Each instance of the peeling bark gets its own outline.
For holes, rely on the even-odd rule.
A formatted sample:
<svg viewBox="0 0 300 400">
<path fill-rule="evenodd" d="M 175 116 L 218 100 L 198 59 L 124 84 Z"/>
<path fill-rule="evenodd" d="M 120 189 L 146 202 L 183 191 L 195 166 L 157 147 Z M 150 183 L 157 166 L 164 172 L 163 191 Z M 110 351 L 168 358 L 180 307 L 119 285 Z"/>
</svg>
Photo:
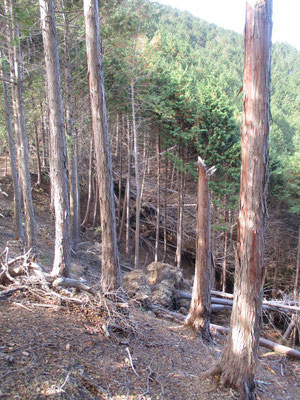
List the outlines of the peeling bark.
<svg viewBox="0 0 300 400">
<path fill-rule="evenodd" d="M 218 362 L 212 369 L 211 373 L 221 375 L 221 384 L 232 386 L 239 390 L 241 399 L 256 399 L 254 377 L 257 360 L 257 353 L 261 323 L 262 291 L 261 287 L 264 270 L 263 257 L 264 250 L 265 222 L 267 214 L 266 201 L 268 174 L 268 145 L 270 102 L 270 69 L 272 18 L 272 0 L 247 1 L 246 12 L 245 41 L 243 119 L 242 142 L 242 156 L 237 255 L 235 278 L 234 303 L 231 318 L 230 330 L 227 343 Z"/>
<path fill-rule="evenodd" d="M 201 333 L 202 337 L 209 341 L 211 340 L 210 329 L 211 299 L 210 301 L 211 281 L 211 260 L 210 237 L 210 199 L 208 182 L 209 177 L 204 163 L 199 156 L 198 165 L 198 188 L 197 211 L 197 224 L 196 261 L 194 283 L 190 309 L 186 320 L 186 324 L 192 327 L 197 331 Z"/>
</svg>

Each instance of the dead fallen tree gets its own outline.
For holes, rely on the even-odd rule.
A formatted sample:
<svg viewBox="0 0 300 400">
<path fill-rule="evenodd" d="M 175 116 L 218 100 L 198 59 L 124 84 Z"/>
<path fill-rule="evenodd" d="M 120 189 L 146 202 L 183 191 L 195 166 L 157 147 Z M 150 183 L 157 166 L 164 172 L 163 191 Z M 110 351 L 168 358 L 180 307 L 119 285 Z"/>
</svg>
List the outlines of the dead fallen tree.
<svg viewBox="0 0 300 400">
<path fill-rule="evenodd" d="M 263 300 L 263 309 L 268 310 L 279 311 L 283 311 L 293 313 L 300 313 L 300 307 L 294 305 L 290 305 L 277 301 L 269 301 Z M 226 293 L 219 292 L 215 291 L 211 291 L 212 294 L 215 294 L 221 297 L 228 297 L 226 298 L 219 298 L 215 296 L 211 297 L 211 304 L 220 304 L 229 306 L 233 306 L 233 300 L 231 300 L 230 297 L 233 299 L 233 295 Z M 174 290 L 174 296 L 185 299 L 191 300 L 191 293 L 186 292 L 178 290 Z"/>
<path fill-rule="evenodd" d="M 300 351 L 297 350 L 266 339 L 261 337 L 259 342 L 260 346 L 261 346 L 289 357 L 294 358 L 300 360 Z M 166 310 L 161 307 L 152 305 L 151 310 L 157 317 L 173 321 L 180 324 L 184 324 L 186 318 L 182 315 L 172 311 Z M 229 332 L 229 328 L 214 324 L 210 324 L 210 330 L 220 332 L 227 334 Z"/>
</svg>

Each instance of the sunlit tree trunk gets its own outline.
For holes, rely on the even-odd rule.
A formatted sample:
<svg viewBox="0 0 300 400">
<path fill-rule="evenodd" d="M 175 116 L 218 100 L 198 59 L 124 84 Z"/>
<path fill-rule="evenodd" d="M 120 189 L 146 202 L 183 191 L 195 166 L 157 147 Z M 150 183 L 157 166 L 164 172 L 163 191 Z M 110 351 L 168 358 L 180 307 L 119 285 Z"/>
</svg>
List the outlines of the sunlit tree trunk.
<svg viewBox="0 0 300 400">
<path fill-rule="evenodd" d="M 43 104 L 41 100 L 40 103 L 40 118 L 41 124 L 42 142 L 43 145 L 42 150 L 42 166 L 45 170 L 47 168 L 47 164 L 46 159 L 47 154 L 45 132 L 45 121 L 43 109 Z"/>
<path fill-rule="evenodd" d="M 132 125 L 134 140 L 134 147 L 135 167 L 136 189 L 136 218 L 135 241 L 135 268 L 138 269 L 140 268 L 140 260 L 139 262 L 140 254 L 140 198 L 141 194 L 140 185 L 140 180 L 138 150 L 138 137 L 136 123 L 135 100 L 135 83 L 134 79 L 135 71 L 135 64 L 136 52 L 139 34 L 140 28 L 140 22 L 139 20 L 138 30 L 136 35 L 132 58 L 132 67 L 131 86 L 132 120 Z"/>
<path fill-rule="evenodd" d="M 175 259 L 176 264 L 178 268 L 181 268 L 182 258 L 182 247 L 183 225 L 183 216 L 184 198 L 183 200 L 184 194 L 184 172 L 179 170 L 178 173 L 178 206 L 177 227 L 177 241 Z"/>
<path fill-rule="evenodd" d="M 267 212 L 266 200 L 268 177 L 268 144 L 270 105 L 270 70 L 271 48 L 272 14 L 272 0 L 249 0 L 246 5 L 244 80 L 243 89 L 244 93 L 243 106 L 242 155 L 238 235 L 237 254 L 237 262 L 235 276 L 234 301 L 231 318 L 230 330 L 227 342 L 219 360 L 210 372 L 221 375 L 221 384 L 233 386 L 239 390 L 241 399 L 256 399 L 254 377 L 257 360 L 257 354 L 261 324 L 262 280 L 264 273 L 263 255 L 264 251 L 265 223 Z"/>
<path fill-rule="evenodd" d="M 155 252 L 155 261 L 158 261 L 159 249 L 159 242 L 160 222 L 160 213 L 161 209 L 160 198 L 160 178 L 161 180 L 160 173 L 160 169 L 161 171 L 160 164 L 160 137 L 158 133 L 157 136 L 157 203 L 156 224 L 156 231 Z"/>
<path fill-rule="evenodd" d="M 65 105 L 66 129 L 69 140 L 68 162 L 69 178 L 70 208 L 70 219 L 71 241 L 73 250 L 77 251 L 80 232 L 80 217 L 78 199 L 77 194 L 79 186 L 76 170 L 77 170 L 77 161 L 74 130 L 72 88 L 71 71 L 71 63 L 70 52 L 71 44 L 69 22 L 68 14 L 65 8 L 65 0 L 61 0 L 62 13 L 64 24 L 64 45 L 65 63 L 64 72 L 65 82 L 66 100 Z"/>
<path fill-rule="evenodd" d="M 130 228 L 131 230 L 130 221 L 130 207 L 131 203 L 130 199 L 131 185 L 131 159 L 132 151 L 131 146 L 132 148 L 131 141 L 131 131 L 130 127 L 129 120 L 127 120 L 127 149 L 128 153 L 127 160 L 127 173 L 126 194 L 126 232 L 125 249 L 127 257 L 131 256 L 130 255 Z"/>
<path fill-rule="evenodd" d="M 195 273 L 192 297 L 189 313 L 186 320 L 186 324 L 191 326 L 197 331 L 201 333 L 202 337 L 210 341 L 211 337 L 210 332 L 210 325 L 211 303 L 210 299 L 211 283 L 211 260 L 210 237 L 210 198 L 208 182 L 210 174 L 214 171 L 214 168 L 207 171 L 205 164 L 202 159 L 198 156 L 198 184 L 197 207 L 197 228 L 196 251 L 196 260 Z"/>
<path fill-rule="evenodd" d="M 28 247 L 35 249 L 37 244 L 36 233 L 36 227 L 31 189 L 31 185 L 28 150 L 28 142 L 26 132 L 26 126 L 24 109 L 23 94 L 22 60 L 20 44 L 20 38 L 18 25 L 16 21 L 14 10 L 14 4 L 13 0 L 5 0 L 7 12 L 11 19 L 12 27 L 10 34 L 10 46 L 12 50 L 10 59 L 11 67 L 11 79 L 14 81 L 12 93 L 14 99 L 13 104 L 15 108 L 14 114 L 15 118 L 16 135 L 18 136 L 17 144 L 19 148 L 18 155 L 20 178 L 22 189 L 25 217 L 26 243 Z"/>
<path fill-rule="evenodd" d="M 169 165 L 169 159 L 168 159 L 165 166 L 165 172 L 164 191 L 164 198 L 163 202 L 164 206 L 163 205 L 164 215 L 164 222 L 163 226 L 164 236 L 164 243 L 163 258 L 163 262 L 166 262 L 167 256 L 167 184 Z"/>
<path fill-rule="evenodd" d="M 89 161 L 89 165 L 88 192 L 88 196 L 84 218 L 82 224 L 84 226 L 89 222 L 89 218 L 91 209 L 92 198 L 93 194 L 93 147 L 93 137 L 91 137 L 90 142 Z M 97 197 L 96 196 L 96 201 L 98 201 Z"/>
<path fill-rule="evenodd" d="M 50 159 L 51 169 L 51 187 L 55 218 L 55 246 L 54 259 L 52 273 L 53 276 L 69 276 L 70 272 L 70 218 L 67 173 L 67 160 L 63 112 L 60 72 L 58 51 L 53 2 L 52 0 L 39 0 L 44 49 L 47 85 L 49 108 L 50 133 L 51 151 Z"/>
<path fill-rule="evenodd" d="M 13 131 L 11 112 L 9 92 L 9 88 L 7 82 L 8 78 L 5 67 L 3 66 L 4 62 L 2 60 L 2 67 L 3 65 L 2 73 L 4 94 L 4 98 L 6 119 L 10 157 L 10 161 L 11 173 L 14 191 L 14 225 L 15 237 L 20 240 L 23 245 L 24 241 L 24 233 L 22 224 L 21 211 L 21 202 L 19 189 L 18 176 L 16 162 L 15 147 Z M 5 56 L 3 51 L 1 48 L 1 58 L 4 60 Z"/>
<path fill-rule="evenodd" d="M 86 44 L 88 67 L 91 105 L 93 125 L 96 160 L 99 191 L 101 221 L 102 237 L 102 270 L 101 285 L 103 293 L 116 289 L 121 286 L 121 277 L 117 241 L 112 171 L 111 153 L 106 106 L 102 65 L 102 60 L 100 44 L 100 34 L 98 4 L 98 0 L 84 0 L 84 13 L 86 37 Z"/>
</svg>

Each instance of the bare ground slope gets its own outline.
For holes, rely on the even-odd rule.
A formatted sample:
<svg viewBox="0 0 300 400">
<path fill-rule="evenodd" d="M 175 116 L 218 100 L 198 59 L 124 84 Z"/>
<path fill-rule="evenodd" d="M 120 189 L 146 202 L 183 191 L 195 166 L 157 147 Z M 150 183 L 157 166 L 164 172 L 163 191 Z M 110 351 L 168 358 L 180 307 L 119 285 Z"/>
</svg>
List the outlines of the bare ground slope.
<svg viewBox="0 0 300 400">
<path fill-rule="evenodd" d="M 232 390 L 219 388 L 217 382 L 201 379 L 201 373 L 207 369 L 220 354 L 225 338 L 221 335 L 214 335 L 216 345 L 207 346 L 187 328 L 155 318 L 152 314 L 132 307 L 128 319 L 133 329 L 121 332 L 111 331 L 109 337 L 105 333 L 103 316 L 92 313 L 79 306 L 56 305 L 42 301 L 35 294 L 16 292 L 11 297 L 0 299 L 0 398 L 7 399 L 136 399 L 196 400 L 228 399 L 239 398 Z M 259 365 L 257 375 L 258 399 L 296 400 L 300 398 L 300 363 L 273 353 L 267 353 L 261 349 Z M 48 206 L 48 196 L 34 189 L 38 225 L 39 261 L 46 268 L 50 269 L 53 253 L 53 229 Z M 11 189 L 9 180 L 1 178 L 1 189 L 10 196 L 0 193 L 0 249 L 1 253 L 8 245 L 11 257 L 20 254 L 20 246 L 13 239 L 11 212 Z M 95 283 L 99 275 L 99 263 L 97 263 L 97 243 L 87 243 L 72 263 L 73 275 L 78 276 L 84 275 L 90 282 Z"/>
</svg>

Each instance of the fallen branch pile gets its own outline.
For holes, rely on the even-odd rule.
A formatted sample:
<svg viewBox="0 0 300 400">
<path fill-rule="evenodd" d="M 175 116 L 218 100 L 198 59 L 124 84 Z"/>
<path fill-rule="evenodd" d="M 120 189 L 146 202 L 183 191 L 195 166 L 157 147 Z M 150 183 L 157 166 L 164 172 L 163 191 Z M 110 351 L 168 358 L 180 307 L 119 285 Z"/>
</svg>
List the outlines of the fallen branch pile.
<svg viewBox="0 0 300 400">
<path fill-rule="evenodd" d="M 33 301 L 26 304 L 18 301 L 17 305 L 32 312 L 31 307 L 37 307 L 58 308 L 70 306 L 78 306 L 84 313 L 97 315 L 104 322 L 99 329 L 107 336 L 111 336 L 111 332 L 117 332 L 128 333 L 135 330 L 133 322 L 128 318 L 129 312 L 129 306 L 128 302 L 124 300 L 124 295 L 120 292 L 109 293 L 105 296 L 85 282 L 69 278 L 56 278 L 47 273 L 34 259 L 31 255 L 31 249 L 23 255 L 10 259 L 8 257 L 8 247 L 0 256 L 0 291 L 0 301 L 8 298 L 17 292 L 21 292 L 26 293 L 26 298 Z"/>
</svg>

